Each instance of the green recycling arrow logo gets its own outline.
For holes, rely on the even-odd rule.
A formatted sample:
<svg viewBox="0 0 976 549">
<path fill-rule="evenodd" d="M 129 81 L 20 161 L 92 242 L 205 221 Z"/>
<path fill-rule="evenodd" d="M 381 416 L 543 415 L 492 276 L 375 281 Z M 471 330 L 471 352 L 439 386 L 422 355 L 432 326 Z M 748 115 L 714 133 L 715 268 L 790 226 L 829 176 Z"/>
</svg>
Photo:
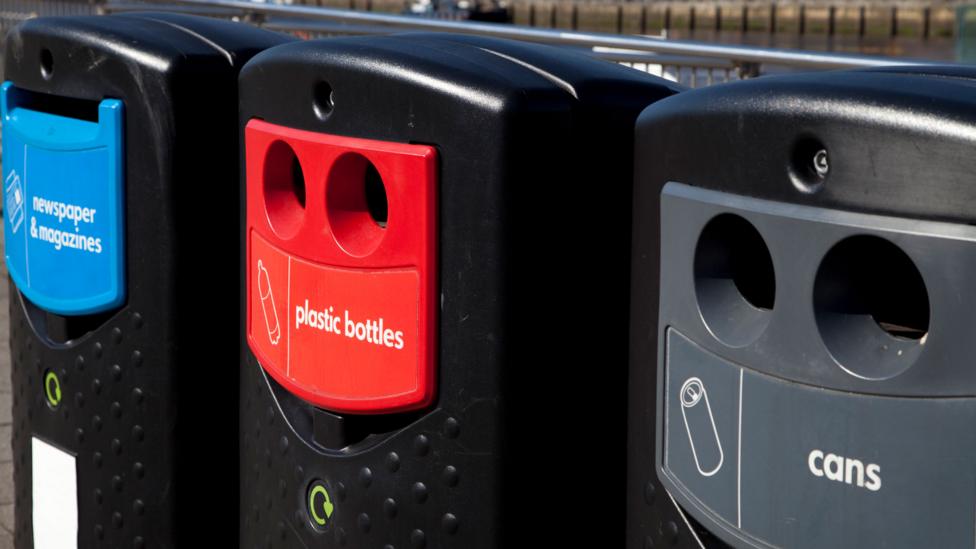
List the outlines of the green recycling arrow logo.
<svg viewBox="0 0 976 549">
<path fill-rule="evenodd" d="M 316 482 L 309 491 L 308 504 L 308 508 L 309 514 L 314 524 L 320 527 L 325 527 L 334 512 L 334 505 L 324 484 L 320 482 Z M 321 494 L 321 504 L 316 506 L 316 498 Z M 324 518 L 321 513 L 324 513 Z"/>
<path fill-rule="evenodd" d="M 60 381 L 57 375 L 52 371 L 48 371 L 44 377 L 44 382 L 45 394 L 48 404 L 53 408 L 57 408 L 61 402 L 62 396 Z"/>
</svg>

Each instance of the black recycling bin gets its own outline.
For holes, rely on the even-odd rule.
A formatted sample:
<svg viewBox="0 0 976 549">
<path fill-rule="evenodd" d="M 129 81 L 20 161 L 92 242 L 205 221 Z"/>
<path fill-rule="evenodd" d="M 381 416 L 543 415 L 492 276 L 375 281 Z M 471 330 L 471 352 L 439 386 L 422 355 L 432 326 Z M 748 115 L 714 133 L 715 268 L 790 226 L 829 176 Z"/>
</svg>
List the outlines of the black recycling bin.
<svg viewBox="0 0 976 549">
<path fill-rule="evenodd" d="M 624 506 L 626 351 L 634 120 L 645 105 L 679 91 L 676 86 L 638 71 L 549 47 L 461 36 L 421 34 L 389 37 L 359 37 L 291 44 L 261 53 L 241 74 L 242 133 L 245 144 L 247 215 L 243 232 L 245 336 L 241 390 L 241 536 L 245 547 L 421 547 L 614 546 L 623 542 Z"/>
<path fill-rule="evenodd" d="M 976 233 L 974 229 L 976 117 L 972 92 L 976 71 L 958 68 L 911 68 L 774 77 L 698 90 L 654 104 L 641 115 L 636 130 L 634 254 L 629 422 L 628 547 L 721 547 L 752 548 L 962 547 L 974 544 L 976 491 L 976 371 L 969 367 L 976 345 L 970 328 L 976 320 Z"/>
<path fill-rule="evenodd" d="M 237 72 L 259 50 L 288 41 L 279 35 L 228 22 L 184 16 L 147 13 L 138 15 L 35 19 L 16 27 L 6 40 L 6 82 L 2 88 L 5 253 L 11 280 L 10 293 L 16 548 L 188 548 L 215 524 L 236 524 L 236 453 L 237 367 L 237 249 L 233 244 L 238 224 Z M 236 544 L 236 531 L 222 533 L 228 547 Z"/>
</svg>

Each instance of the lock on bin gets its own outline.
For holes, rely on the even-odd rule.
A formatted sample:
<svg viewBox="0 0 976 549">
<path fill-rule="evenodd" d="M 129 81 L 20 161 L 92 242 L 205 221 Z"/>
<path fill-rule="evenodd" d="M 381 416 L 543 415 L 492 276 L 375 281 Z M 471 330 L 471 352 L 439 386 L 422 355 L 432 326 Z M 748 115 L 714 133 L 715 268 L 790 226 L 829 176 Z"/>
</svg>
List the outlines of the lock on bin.
<svg viewBox="0 0 976 549">
<path fill-rule="evenodd" d="M 968 365 L 976 344 L 968 332 L 976 317 L 971 281 L 976 268 L 972 207 L 976 193 L 969 180 L 976 123 L 968 91 L 976 74 L 972 70 L 915 68 L 776 77 L 689 92 L 648 107 L 637 122 L 628 502 L 628 548 L 666 542 L 681 547 L 959 547 L 973 544 L 976 441 L 976 374 Z"/>
<path fill-rule="evenodd" d="M 271 49 L 252 60 L 241 75 L 242 129 L 246 152 L 247 219 L 244 230 L 247 317 L 242 386 L 241 538 L 273 538 L 276 546 L 500 547 L 536 544 L 612 545 L 623 533 L 624 408 L 633 121 L 645 105 L 679 90 L 661 79 L 557 49 L 489 39 L 423 34 L 314 41 Z M 592 529 L 560 528 L 582 497 Z M 563 477 L 564 466 L 580 457 L 581 478 Z"/>
<path fill-rule="evenodd" d="M 200 529 L 237 520 L 232 507 L 200 496 L 201 489 L 236 502 L 236 434 L 225 426 L 236 423 L 236 368 L 227 369 L 237 351 L 235 314 L 236 246 L 238 150 L 236 86 L 238 70 L 254 53 L 288 39 L 243 25 L 186 16 L 147 13 L 138 15 L 34 19 L 15 28 L 6 40 L 6 81 L 0 89 L 0 112 L 3 118 L 3 153 L 5 256 L 11 280 L 10 295 L 16 543 L 17 548 L 178 547 L 192 545 Z"/>
</svg>

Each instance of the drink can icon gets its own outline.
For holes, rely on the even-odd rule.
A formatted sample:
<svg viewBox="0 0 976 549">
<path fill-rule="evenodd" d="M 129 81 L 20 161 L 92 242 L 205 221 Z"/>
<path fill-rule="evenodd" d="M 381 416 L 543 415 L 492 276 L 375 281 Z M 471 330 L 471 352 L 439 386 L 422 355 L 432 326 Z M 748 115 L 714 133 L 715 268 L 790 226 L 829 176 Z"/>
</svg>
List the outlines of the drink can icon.
<svg viewBox="0 0 976 549">
<path fill-rule="evenodd" d="M 700 378 L 692 377 L 685 381 L 680 390 L 680 401 L 682 414 L 691 448 L 699 473 L 704 476 L 712 476 L 720 470 L 724 460 L 724 455 L 706 389 Z"/>
</svg>

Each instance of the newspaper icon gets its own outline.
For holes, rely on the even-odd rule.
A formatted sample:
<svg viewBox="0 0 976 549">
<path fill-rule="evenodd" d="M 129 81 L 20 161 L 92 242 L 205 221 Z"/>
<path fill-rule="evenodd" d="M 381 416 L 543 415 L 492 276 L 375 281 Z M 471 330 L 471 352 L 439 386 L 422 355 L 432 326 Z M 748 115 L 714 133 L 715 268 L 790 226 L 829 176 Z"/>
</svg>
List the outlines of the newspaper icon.
<svg viewBox="0 0 976 549">
<path fill-rule="evenodd" d="M 12 170 L 5 179 L 5 213 L 10 222 L 11 230 L 11 234 L 16 234 L 23 223 L 25 215 L 24 208 L 25 198 L 20 178 L 16 170 Z"/>
</svg>

